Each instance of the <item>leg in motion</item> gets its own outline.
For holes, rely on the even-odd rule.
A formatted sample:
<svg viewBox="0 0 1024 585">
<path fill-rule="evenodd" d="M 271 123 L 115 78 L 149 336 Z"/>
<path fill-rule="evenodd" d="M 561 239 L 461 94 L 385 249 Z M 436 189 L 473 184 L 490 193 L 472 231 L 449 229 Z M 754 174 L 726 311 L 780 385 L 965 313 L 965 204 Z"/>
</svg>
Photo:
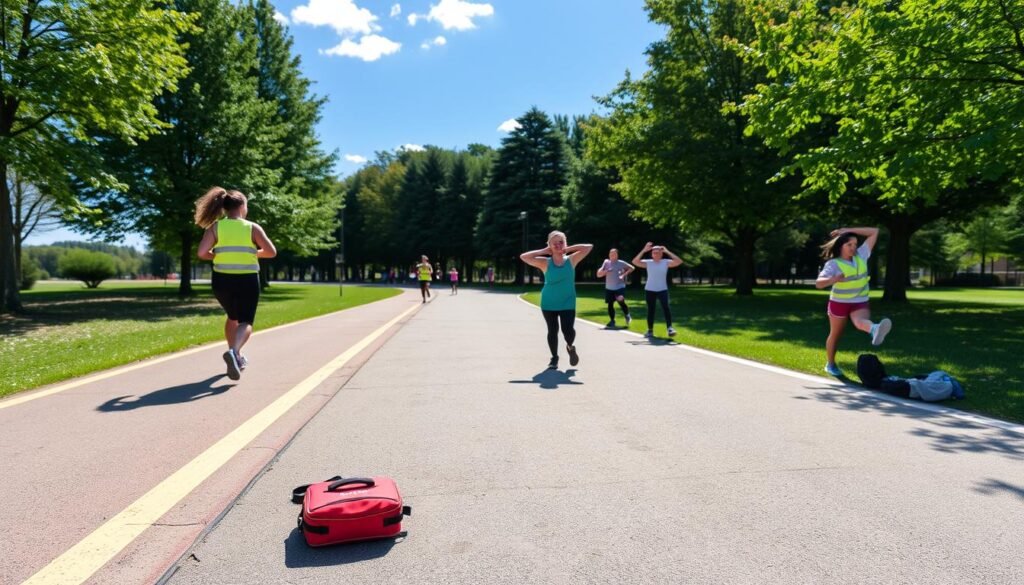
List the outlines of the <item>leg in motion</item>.
<svg viewBox="0 0 1024 585">
<path fill-rule="evenodd" d="M 541 310 L 547 326 L 547 342 L 550 350 L 551 358 L 548 367 L 550 369 L 554 369 L 558 367 L 558 353 L 557 348 L 558 342 L 559 322 L 558 311 Z"/>
</svg>

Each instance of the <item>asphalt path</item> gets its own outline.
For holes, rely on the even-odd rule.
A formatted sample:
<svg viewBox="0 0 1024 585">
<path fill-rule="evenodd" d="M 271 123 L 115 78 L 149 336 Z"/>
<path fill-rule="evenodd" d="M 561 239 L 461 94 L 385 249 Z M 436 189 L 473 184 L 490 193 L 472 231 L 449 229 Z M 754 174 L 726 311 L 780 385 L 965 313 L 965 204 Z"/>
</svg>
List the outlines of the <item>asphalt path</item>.
<svg viewBox="0 0 1024 585">
<path fill-rule="evenodd" d="M 0 584 L 32 583 L 155 583 L 295 434 L 335 394 L 366 359 L 400 327 L 400 322 L 382 328 L 404 313 L 420 309 L 419 295 L 409 290 L 393 298 L 266 331 L 257 331 L 244 350 L 252 363 L 237 383 L 226 378 L 222 342 L 0 400 L 0 463 L 0 525 L 4 531 L 0 570 Z"/>
<path fill-rule="evenodd" d="M 563 348 L 561 370 L 548 370 L 544 325 L 539 311 L 511 294 L 465 289 L 455 297 L 442 290 L 369 358 L 162 579 L 174 585 L 249 583 L 1007 583 L 1024 583 L 1024 428 L 837 385 L 832 380 L 788 372 L 577 322 L 580 365 L 570 368 Z M 395 478 L 414 514 L 403 522 L 407 538 L 318 549 L 307 548 L 294 525 L 298 507 L 288 501 L 292 487 L 336 475 L 389 475 Z M 291 368 L 282 355 L 279 368 Z"/>
</svg>

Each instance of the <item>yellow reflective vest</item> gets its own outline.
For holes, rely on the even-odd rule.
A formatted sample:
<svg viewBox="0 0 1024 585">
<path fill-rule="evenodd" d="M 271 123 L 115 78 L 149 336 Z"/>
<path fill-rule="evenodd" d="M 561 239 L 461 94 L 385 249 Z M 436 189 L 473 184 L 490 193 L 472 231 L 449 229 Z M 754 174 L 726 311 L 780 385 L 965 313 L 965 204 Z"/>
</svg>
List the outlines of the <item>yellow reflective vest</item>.
<svg viewBox="0 0 1024 585">
<path fill-rule="evenodd" d="M 220 273 L 233 274 L 241 274 L 258 273 L 260 268 L 258 263 L 257 250 L 252 237 L 252 223 L 245 220 L 224 218 L 218 221 L 216 225 L 217 244 L 213 249 L 214 258 L 213 263 L 213 270 Z"/>
<path fill-rule="evenodd" d="M 853 267 L 842 261 L 837 261 L 836 264 L 843 273 L 845 280 L 838 282 L 833 285 L 830 299 L 838 301 L 848 301 L 860 297 L 868 296 L 870 279 L 866 262 L 861 256 L 855 254 Z"/>
</svg>

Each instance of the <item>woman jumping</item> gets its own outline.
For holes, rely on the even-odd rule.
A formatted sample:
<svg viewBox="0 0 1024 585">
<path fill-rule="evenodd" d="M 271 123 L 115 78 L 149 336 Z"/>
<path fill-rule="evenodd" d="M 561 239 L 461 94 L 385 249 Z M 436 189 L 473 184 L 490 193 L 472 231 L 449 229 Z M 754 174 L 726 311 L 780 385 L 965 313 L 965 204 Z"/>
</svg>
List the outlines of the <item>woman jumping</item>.
<svg viewBox="0 0 1024 585">
<path fill-rule="evenodd" d="M 838 342 L 844 330 L 848 317 L 856 328 L 870 335 L 872 345 L 879 346 L 892 328 L 892 321 L 886 317 L 876 324 L 871 321 L 869 303 L 869 279 L 867 263 L 878 237 L 878 228 L 857 227 L 839 229 L 831 232 L 832 239 L 822 246 L 822 257 L 826 262 L 816 281 L 816 288 L 821 289 L 831 286 L 832 288 L 827 310 L 830 326 L 830 332 L 826 342 L 827 361 L 824 370 L 831 375 L 838 377 L 843 374 L 834 361 Z M 866 238 L 858 248 L 858 235 Z"/>
<path fill-rule="evenodd" d="M 229 379 L 238 380 L 249 362 L 240 352 L 251 335 L 260 293 L 259 268 L 258 258 L 272 258 L 276 256 L 276 247 L 258 224 L 245 220 L 248 211 L 246 195 L 238 191 L 214 187 L 196 201 L 195 223 L 206 229 L 198 247 L 198 258 L 213 261 L 212 288 L 215 296 L 227 315 L 224 328 L 228 349 L 223 355 Z"/>
<path fill-rule="evenodd" d="M 588 255 L 593 248 L 593 244 L 576 244 L 568 247 L 565 234 L 559 231 L 553 231 L 549 234 L 547 248 L 525 252 L 520 257 L 522 261 L 541 270 L 544 274 L 544 282 L 541 294 L 541 308 L 547 327 L 547 340 L 551 355 L 548 369 L 558 368 L 558 340 L 559 324 L 566 343 L 571 366 L 576 366 L 580 360 L 574 344 L 575 336 L 574 324 L 576 308 L 575 269 L 579 262 Z"/>
<path fill-rule="evenodd" d="M 669 268 L 680 266 L 683 262 L 680 258 L 663 246 L 655 246 L 651 242 L 647 242 L 642 250 L 633 259 L 633 265 L 647 270 L 647 279 L 645 285 L 645 297 L 647 308 L 647 331 L 645 336 L 653 338 L 653 329 L 655 314 L 655 302 L 660 303 L 662 308 L 669 336 L 675 336 L 677 331 L 673 328 L 671 311 L 669 305 L 668 280 L 667 276 Z M 644 259 L 643 256 L 647 251 L 651 252 L 652 259 Z M 668 255 L 671 259 L 665 259 L 664 255 Z"/>
</svg>

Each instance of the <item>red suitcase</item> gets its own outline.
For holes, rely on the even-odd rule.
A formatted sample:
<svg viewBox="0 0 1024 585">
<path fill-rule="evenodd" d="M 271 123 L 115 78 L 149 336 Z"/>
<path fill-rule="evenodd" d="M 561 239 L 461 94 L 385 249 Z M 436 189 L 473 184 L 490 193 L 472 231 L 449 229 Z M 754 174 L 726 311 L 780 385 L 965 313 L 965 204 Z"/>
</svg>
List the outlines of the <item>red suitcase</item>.
<svg viewBox="0 0 1024 585">
<path fill-rule="evenodd" d="M 401 525 L 403 517 L 411 514 L 411 508 L 404 505 L 396 484 L 391 478 L 382 476 L 344 478 L 336 477 L 326 481 L 297 487 L 293 492 L 293 501 L 303 503 L 298 519 L 298 526 L 308 545 L 316 547 L 348 542 L 404 536 Z"/>
</svg>

